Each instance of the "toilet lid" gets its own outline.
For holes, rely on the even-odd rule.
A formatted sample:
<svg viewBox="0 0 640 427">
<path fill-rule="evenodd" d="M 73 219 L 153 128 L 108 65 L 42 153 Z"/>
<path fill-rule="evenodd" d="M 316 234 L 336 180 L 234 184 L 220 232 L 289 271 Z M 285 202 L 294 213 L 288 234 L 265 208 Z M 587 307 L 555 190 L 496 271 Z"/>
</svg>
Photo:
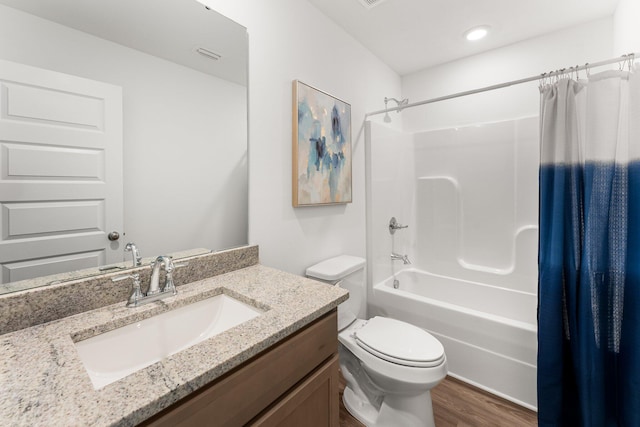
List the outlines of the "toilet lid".
<svg viewBox="0 0 640 427">
<path fill-rule="evenodd" d="M 358 345 L 367 351 L 385 360 L 406 366 L 421 367 L 432 367 L 441 364 L 444 357 L 444 349 L 441 343 L 429 333 L 411 324 L 393 319 L 378 316 L 369 320 L 366 325 L 354 332 L 354 336 Z"/>
</svg>

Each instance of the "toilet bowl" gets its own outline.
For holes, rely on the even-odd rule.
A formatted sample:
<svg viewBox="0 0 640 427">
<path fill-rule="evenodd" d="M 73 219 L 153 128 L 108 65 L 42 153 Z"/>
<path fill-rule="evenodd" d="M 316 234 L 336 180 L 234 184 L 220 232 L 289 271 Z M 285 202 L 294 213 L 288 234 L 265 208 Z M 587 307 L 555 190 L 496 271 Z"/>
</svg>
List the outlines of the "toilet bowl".
<svg viewBox="0 0 640 427">
<path fill-rule="evenodd" d="M 338 307 L 338 317 L 339 361 L 342 373 L 347 383 L 343 397 L 344 405 L 351 415 L 369 427 L 434 427 L 434 422 L 430 392 L 447 374 L 446 356 L 442 344 L 427 332 L 411 324 L 393 319 L 378 316 L 371 319 L 365 319 L 365 303 L 364 258 L 343 255 L 322 262 L 307 269 L 307 276 L 319 280 L 346 288 L 350 293 L 350 298 Z"/>
</svg>

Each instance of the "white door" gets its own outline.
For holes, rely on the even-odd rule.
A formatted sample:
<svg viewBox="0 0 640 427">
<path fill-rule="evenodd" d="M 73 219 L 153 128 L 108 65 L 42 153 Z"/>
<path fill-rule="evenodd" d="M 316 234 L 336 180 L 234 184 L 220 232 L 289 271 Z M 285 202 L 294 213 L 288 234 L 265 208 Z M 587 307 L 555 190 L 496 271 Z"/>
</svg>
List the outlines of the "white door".
<svg viewBox="0 0 640 427">
<path fill-rule="evenodd" d="M 108 241 L 108 234 L 113 231 L 122 233 L 123 203 L 122 159 L 122 91 L 120 87 L 60 73 L 0 60 L 0 284 L 122 261 L 122 250 L 117 241 Z"/>
</svg>

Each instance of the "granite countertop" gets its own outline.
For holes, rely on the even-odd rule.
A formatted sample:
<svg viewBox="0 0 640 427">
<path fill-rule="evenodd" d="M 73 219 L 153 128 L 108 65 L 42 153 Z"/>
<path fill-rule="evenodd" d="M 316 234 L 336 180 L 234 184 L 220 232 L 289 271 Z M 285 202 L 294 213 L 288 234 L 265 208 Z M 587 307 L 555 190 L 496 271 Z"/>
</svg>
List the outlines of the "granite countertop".
<svg viewBox="0 0 640 427">
<path fill-rule="evenodd" d="M 134 426 L 220 376 L 330 311 L 347 298 L 347 292 L 342 289 L 259 265 L 250 267 L 180 286 L 177 296 L 132 309 L 126 308 L 124 302 L 82 313 L 0 336 L 0 425 L 59 426 L 89 425 L 93 427 L 113 425 Z M 75 348 L 75 342 L 220 293 L 228 295 L 266 311 L 259 316 L 95 391 Z"/>
</svg>

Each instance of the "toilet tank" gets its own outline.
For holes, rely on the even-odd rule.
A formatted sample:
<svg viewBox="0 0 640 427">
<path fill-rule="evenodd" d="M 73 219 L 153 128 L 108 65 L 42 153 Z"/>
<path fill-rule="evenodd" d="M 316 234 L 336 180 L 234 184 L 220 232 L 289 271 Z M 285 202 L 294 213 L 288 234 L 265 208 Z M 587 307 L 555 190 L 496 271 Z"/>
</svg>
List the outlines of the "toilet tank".
<svg viewBox="0 0 640 427">
<path fill-rule="evenodd" d="M 343 255 L 325 260 L 308 268 L 306 272 L 307 277 L 327 283 L 345 288 L 349 291 L 349 299 L 341 304 L 338 309 L 338 326 L 339 330 L 345 327 L 357 318 L 364 319 L 366 315 L 366 306 L 365 269 L 366 261 L 364 258 L 347 255 Z"/>
</svg>

